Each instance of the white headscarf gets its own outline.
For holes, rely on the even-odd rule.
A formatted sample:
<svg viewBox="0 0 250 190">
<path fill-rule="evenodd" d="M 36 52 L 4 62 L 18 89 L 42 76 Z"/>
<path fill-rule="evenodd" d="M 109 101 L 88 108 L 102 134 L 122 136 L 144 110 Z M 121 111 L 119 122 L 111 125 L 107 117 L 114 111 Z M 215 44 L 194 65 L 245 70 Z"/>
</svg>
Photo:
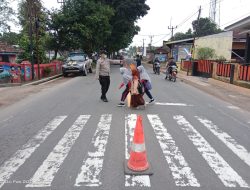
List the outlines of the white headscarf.
<svg viewBox="0 0 250 190">
<path fill-rule="evenodd" d="M 120 73 L 122 74 L 123 78 L 123 82 L 126 86 L 132 79 L 132 74 L 130 70 L 124 67 L 123 67 L 121 68 L 120 69 Z"/>
<path fill-rule="evenodd" d="M 137 68 L 140 74 L 140 79 L 143 80 L 148 80 L 151 84 L 151 80 L 147 72 L 146 71 L 146 70 L 142 65 L 138 67 Z"/>
</svg>

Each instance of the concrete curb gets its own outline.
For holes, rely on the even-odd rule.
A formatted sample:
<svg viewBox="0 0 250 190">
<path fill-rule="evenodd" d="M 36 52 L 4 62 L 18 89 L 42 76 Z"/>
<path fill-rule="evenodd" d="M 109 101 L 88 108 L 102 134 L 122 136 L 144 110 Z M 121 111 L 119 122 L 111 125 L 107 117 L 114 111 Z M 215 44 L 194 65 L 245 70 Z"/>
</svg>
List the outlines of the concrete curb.
<svg viewBox="0 0 250 190">
<path fill-rule="evenodd" d="M 23 85 L 20 83 L 6 83 L 4 84 L 0 84 L 0 88 L 9 87 L 15 87 Z"/>
<path fill-rule="evenodd" d="M 60 77 L 64 75 L 63 74 L 59 74 L 57 75 L 43 79 L 36 81 L 21 85 L 23 86 L 36 85 L 37 85 L 41 84 L 45 82 L 48 82 L 49 81 Z"/>
</svg>

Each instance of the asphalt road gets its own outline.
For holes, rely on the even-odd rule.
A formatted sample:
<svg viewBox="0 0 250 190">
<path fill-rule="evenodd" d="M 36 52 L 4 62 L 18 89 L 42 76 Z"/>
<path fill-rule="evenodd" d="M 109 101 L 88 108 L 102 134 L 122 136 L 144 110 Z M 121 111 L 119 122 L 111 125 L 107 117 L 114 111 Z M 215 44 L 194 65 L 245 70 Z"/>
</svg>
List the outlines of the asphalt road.
<svg viewBox="0 0 250 190">
<path fill-rule="evenodd" d="M 209 190 L 246 189 L 250 188 L 250 114 L 247 112 L 184 83 L 179 80 L 175 83 L 163 80 L 164 76 L 154 75 L 149 71 L 153 84 L 152 93 L 156 100 L 155 105 L 147 105 L 145 110 L 132 110 L 128 107 L 120 108 L 116 106 L 119 101 L 122 91 L 118 89 L 121 79 L 119 72 L 119 66 L 113 66 L 110 89 L 107 96 L 110 102 L 106 103 L 100 101 L 100 87 L 99 82 L 95 80 L 93 74 L 83 77 L 73 77 L 29 96 L 19 102 L 0 110 L 0 190 L 47 189 L 67 190 L 76 189 L 99 190 L 145 189 L 160 190 L 166 189 L 173 190 L 181 189 L 186 190 L 196 189 Z M 130 142 L 136 120 L 136 114 L 142 115 L 146 142 L 147 155 L 153 169 L 154 175 L 131 176 L 124 174 L 124 160 L 129 156 Z"/>
</svg>

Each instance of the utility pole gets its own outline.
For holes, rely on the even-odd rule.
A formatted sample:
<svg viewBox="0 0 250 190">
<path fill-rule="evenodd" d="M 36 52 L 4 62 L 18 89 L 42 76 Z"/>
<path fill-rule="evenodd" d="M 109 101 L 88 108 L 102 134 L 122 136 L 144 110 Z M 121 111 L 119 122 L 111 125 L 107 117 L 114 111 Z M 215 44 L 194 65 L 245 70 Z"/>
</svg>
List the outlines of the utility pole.
<svg viewBox="0 0 250 190">
<path fill-rule="evenodd" d="M 33 51 L 33 26 L 32 28 L 33 22 L 33 0 L 28 0 L 26 1 L 27 3 L 28 16 L 29 20 L 29 34 L 30 42 L 30 46 L 29 50 L 30 49 L 31 62 L 32 68 L 31 67 L 32 72 L 31 70 L 32 74 L 32 80 L 34 80 L 34 66 Z"/>
<path fill-rule="evenodd" d="M 174 33 L 173 31 L 178 27 L 176 26 L 174 27 L 170 25 L 169 27 L 168 25 L 168 28 L 171 32 L 171 39 L 173 39 Z"/>
<path fill-rule="evenodd" d="M 149 43 L 150 47 L 150 50 L 152 50 L 152 45 L 153 37 L 155 36 L 151 35 L 149 36 L 150 40 L 150 45 Z"/>
<path fill-rule="evenodd" d="M 143 39 L 143 50 L 142 55 L 145 56 L 144 54 L 145 50 L 144 51 L 145 46 L 144 43 L 145 39 Z"/>
<path fill-rule="evenodd" d="M 200 6 L 198 14 L 197 23 L 196 30 L 194 38 L 195 40 L 196 34 L 198 37 L 199 25 L 200 18 L 201 12 L 201 6 Z"/>
<path fill-rule="evenodd" d="M 196 36 L 198 36 L 199 27 L 199 23 L 201 12 L 201 7 L 200 5 L 198 13 L 197 24 L 195 30 L 193 42 L 191 52 L 191 56 L 190 61 L 191 61 L 193 57 L 194 59 L 195 46 L 195 42 Z M 188 67 L 187 74 L 188 76 L 189 70 L 189 69 Z"/>
<path fill-rule="evenodd" d="M 38 12 L 38 8 L 36 5 L 35 10 L 35 23 L 36 39 L 36 60 L 38 68 L 38 80 L 40 80 L 40 67 L 39 52 L 39 27 L 40 23 L 38 22 L 40 22 Z"/>
</svg>

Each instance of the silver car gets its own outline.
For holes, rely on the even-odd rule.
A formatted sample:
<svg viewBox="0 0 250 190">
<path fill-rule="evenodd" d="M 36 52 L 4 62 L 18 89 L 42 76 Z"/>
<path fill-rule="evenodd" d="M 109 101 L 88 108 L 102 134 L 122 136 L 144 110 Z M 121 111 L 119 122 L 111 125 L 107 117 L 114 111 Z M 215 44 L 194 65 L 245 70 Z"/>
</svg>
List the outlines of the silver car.
<svg viewBox="0 0 250 190">
<path fill-rule="evenodd" d="M 92 73 L 92 59 L 89 59 L 87 55 L 83 53 L 70 53 L 69 56 L 64 64 L 63 63 L 62 70 L 63 74 L 66 78 L 70 73 L 78 73 L 84 76 L 86 76 L 88 73 Z"/>
</svg>

